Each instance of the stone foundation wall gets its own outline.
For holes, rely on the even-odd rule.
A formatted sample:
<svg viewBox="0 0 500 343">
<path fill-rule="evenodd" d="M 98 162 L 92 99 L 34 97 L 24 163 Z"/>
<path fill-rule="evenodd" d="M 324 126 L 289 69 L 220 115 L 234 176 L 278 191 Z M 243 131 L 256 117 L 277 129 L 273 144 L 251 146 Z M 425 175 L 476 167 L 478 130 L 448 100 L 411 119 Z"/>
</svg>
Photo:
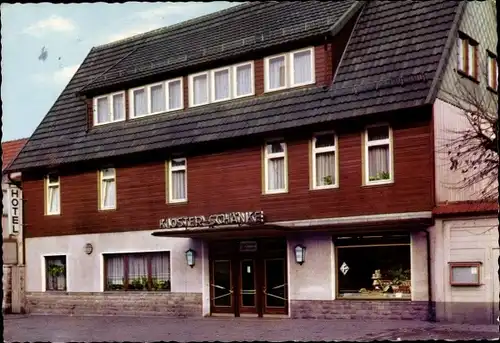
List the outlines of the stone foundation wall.
<svg viewBox="0 0 500 343">
<path fill-rule="evenodd" d="M 25 309 L 24 284 L 25 285 L 24 279 L 25 277 L 25 269 L 23 266 L 19 266 L 3 265 L 3 276 L 2 280 L 3 288 L 4 295 L 2 301 L 2 313 L 12 313 L 12 292 L 14 286 L 19 294 L 21 313 L 24 313 Z M 19 268 L 20 274 L 20 279 L 15 282 L 13 287 L 12 272 L 12 267 Z"/>
<path fill-rule="evenodd" d="M 419 301 L 418 302 L 410 301 L 383 301 L 347 300 L 292 300 L 290 310 L 292 318 L 317 319 L 349 319 L 362 320 L 366 319 L 375 320 L 381 319 L 390 320 L 419 320 L 424 321 L 428 320 L 428 303 Z"/>
<path fill-rule="evenodd" d="M 27 312 L 35 314 L 80 315 L 147 315 L 174 317 L 202 317 L 202 293 L 196 293 L 144 292 L 111 292 L 99 293 L 47 292 L 31 292 L 26 294 L 27 306 Z"/>
</svg>

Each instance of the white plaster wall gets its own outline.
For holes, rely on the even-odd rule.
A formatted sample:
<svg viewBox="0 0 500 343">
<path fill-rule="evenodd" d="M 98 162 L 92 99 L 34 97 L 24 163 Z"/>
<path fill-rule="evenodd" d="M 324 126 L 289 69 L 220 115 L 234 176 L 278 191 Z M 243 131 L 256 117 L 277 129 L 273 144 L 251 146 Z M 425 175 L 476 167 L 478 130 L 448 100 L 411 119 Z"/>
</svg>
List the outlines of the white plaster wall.
<svg viewBox="0 0 500 343">
<path fill-rule="evenodd" d="M 493 318 L 493 310 L 498 307 L 498 295 L 499 283 L 497 275 L 499 249 L 498 248 L 498 220 L 493 217 L 480 216 L 472 218 L 437 220 L 434 228 L 433 237 L 434 248 L 433 253 L 433 298 L 438 304 L 436 310 L 437 318 L 443 320 L 451 320 L 460 319 L 467 315 L 466 311 L 485 318 Z M 449 262 L 469 262 L 476 261 L 482 262 L 481 271 L 481 287 L 451 287 L 449 277 Z M 466 309 L 454 307 L 453 303 L 471 303 L 470 307 Z M 486 303 L 486 308 L 480 306 Z"/>
<path fill-rule="evenodd" d="M 335 275 L 334 262 L 335 258 L 333 246 L 332 237 L 328 235 L 305 235 L 300 237 L 295 237 L 287 239 L 288 251 L 288 260 L 289 272 L 288 279 L 290 300 L 330 300 L 334 299 L 334 293 Z M 305 259 L 305 263 L 300 265 L 295 262 L 295 258 L 294 249 L 297 244 L 303 244 L 306 248 Z"/>
<path fill-rule="evenodd" d="M 427 258 L 427 247 L 426 234 L 422 232 L 411 233 L 411 297 L 413 301 L 428 301 L 428 281 Z"/>
<path fill-rule="evenodd" d="M 130 232 L 62 236 L 35 238 L 26 239 L 26 292 L 45 291 L 45 278 L 44 255 L 66 255 L 67 265 L 67 291 L 72 292 L 102 292 L 104 288 L 103 261 L 103 254 L 112 253 L 170 251 L 171 269 L 171 292 L 191 292 L 202 293 L 203 264 L 202 259 L 202 246 L 200 241 L 183 238 L 175 238 L 155 237 L 150 234 L 154 231 L 128 231 Z M 195 266 L 191 268 L 186 264 L 185 251 L 190 248 L 194 249 L 197 253 Z M 84 251 L 85 243 L 91 243 L 94 249 L 91 255 L 87 255 Z"/>
</svg>

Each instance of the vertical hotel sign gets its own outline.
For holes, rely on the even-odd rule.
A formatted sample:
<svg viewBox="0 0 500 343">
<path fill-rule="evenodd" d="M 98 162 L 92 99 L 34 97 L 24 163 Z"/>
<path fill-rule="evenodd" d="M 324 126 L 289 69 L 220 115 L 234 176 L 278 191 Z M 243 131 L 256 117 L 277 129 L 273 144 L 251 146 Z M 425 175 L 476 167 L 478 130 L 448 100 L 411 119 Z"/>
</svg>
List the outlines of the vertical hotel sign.
<svg viewBox="0 0 500 343">
<path fill-rule="evenodd" d="M 22 193 L 20 189 L 14 185 L 9 185 L 8 194 L 8 220 L 9 234 L 13 234 L 17 235 L 20 231 L 22 223 Z"/>
</svg>

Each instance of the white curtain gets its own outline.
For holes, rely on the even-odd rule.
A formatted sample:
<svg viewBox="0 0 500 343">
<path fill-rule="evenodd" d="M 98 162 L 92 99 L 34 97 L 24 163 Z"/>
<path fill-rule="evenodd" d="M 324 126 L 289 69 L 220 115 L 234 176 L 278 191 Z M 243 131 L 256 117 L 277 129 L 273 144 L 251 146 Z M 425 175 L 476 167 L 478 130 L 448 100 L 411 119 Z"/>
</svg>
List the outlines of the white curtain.
<svg viewBox="0 0 500 343">
<path fill-rule="evenodd" d="M 251 72 L 252 70 L 251 65 L 247 65 L 243 66 L 237 67 L 236 72 L 236 95 L 239 96 L 246 95 L 251 93 L 252 85 L 252 77 Z"/>
<path fill-rule="evenodd" d="M 277 190 L 285 188 L 285 159 L 282 157 L 276 158 L 269 159 L 268 164 L 268 186 L 270 190 Z"/>
<path fill-rule="evenodd" d="M 279 57 L 274 59 L 269 60 L 269 89 L 273 89 L 285 86 L 285 61 L 284 57 Z"/>
<path fill-rule="evenodd" d="M 147 260 L 145 256 L 143 255 L 138 255 L 132 254 L 128 256 L 128 273 L 129 283 L 134 279 L 138 278 L 147 277 L 148 276 L 147 269 Z"/>
<path fill-rule="evenodd" d="M 170 82 L 168 86 L 170 88 L 168 89 L 169 95 L 169 109 L 177 109 L 182 107 L 181 90 L 181 83 L 180 81 L 176 81 L 174 82 Z"/>
<path fill-rule="evenodd" d="M 385 172 L 389 172 L 389 145 L 383 146 L 376 146 L 370 147 L 368 152 L 369 156 L 369 177 L 376 177 L 378 173 Z"/>
<path fill-rule="evenodd" d="M 98 123 L 102 123 L 110 121 L 110 116 L 108 103 L 108 99 L 106 96 L 105 98 L 101 98 L 97 100 L 97 121 Z"/>
<path fill-rule="evenodd" d="M 111 256 L 106 258 L 107 276 L 107 284 L 114 284 L 123 285 L 124 281 L 124 260 L 123 256 Z"/>
<path fill-rule="evenodd" d="M 319 186 L 327 185 L 335 183 L 335 152 L 327 152 L 325 153 L 320 153 L 316 154 L 316 184 Z M 327 179 L 329 176 L 331 180 L 331 183 L 327 182 Z"/>
<path fill-rule="evenodd" d="M 466 46 L 465 47 L 465 42 L 463 39 L 459 38 L 458 39 L 458 69 L 464 71 L 465 68 L 464 63 L 464 54 Z"/>
<path fill-rule="evenodd" d="M 469 44 L 468 45 L 468 74 L 472 76 L 476 76 L 474 75 L 475 73 L 475 47 Z"/>
<path fill-rule="evenodd" d="M 194 77 L 193 80 L 194 95 L 193 102 L 195 105 L 200 104 L 207 102 L 208 98 L 207 97 L 207 76 L 205 75 L 199 75 L 201 76 Z"/>
<path fill-rule="evenodd" d="M 178 171 L 173 171 L 172 174 L 172 196 L 173 200 L 184 199 L 186 199 L 186 184 L 185 186 L 186 171 L 184 170 L 180 170 Z"/>
<path fill-rule="evenodd" d="M 59 211 L 59 186 L 50 186 L 48 190 L 49 190 L 49 207 L 48 212 L 53 213 L 58 213 Z"/>
<path fill-rule="evenodd" d="M 152 86 L 150 90 L 151 94 L 151 112 L 153 113 L 165 111 L 165 93 L 163 85 L 155 85 L 157 86 Z"/>
<path fill-rule="evenodd" d="M 303 52 L 296 53 L 293 55 L 294 63 L 294 71 L 293 69 L 294 77 L 294 82 L 295 84 L 308 82 L 312 81 L 311 64 L 311 51 L 305 51 Z"/>
<path fill-rule="evenodd" d="M 223 70 L 214 73 L 214 88 L 215 100 L 219 100 L 228 98 L 229 96 L 229 71 L 227 70 Z"/>
<path fill-rule="evenodd" d="M 142 90 L 136 90 L 133 92 L 134 102 L 134 116 L 142 115 L 147 114 L 148 109 L 147 108 L 147 95 L 144 89 L 140 89 Z"/>
<path fill-rule="evenodd" d="M 152 277 L 153 279 L 157 279 L 161 281 L 170 281 L 170 274 L 169 255 L 166 253 L 159 253 L 153 255 L 151 259 Z"/>
<path fill-rule="evenodd" d="M 113 112 L 114 120 L 121 120 L 125 118 L 124 105 L 124 95 L 122 94 L 118 94 L 113 96 Z"/>
<path fill-rule="evenodd" d="M 50 275 L 47 270 L 47 276 L 48 276 L 47 280 L 46 289 L 49 290 L 66 290 L 66 270 L 61 274 L 56 276 L 54 275 Z M 63 258 L 57 257 L 51 257 L 46 259 L 46 263 L 47 269 L 52 265 L 54 265 L 66 267 L 65 262 Z"/>
<path fill-rule="evenodd" d="M 104 199 L 103 200 L 103 207 L 106 208 L 114 208 L 116 204 L 116 191 L 115 193 L 116 187 L 115 180 L 113 179 L 107 179 L 103 180 L 102 190 Z"/>
</svg>

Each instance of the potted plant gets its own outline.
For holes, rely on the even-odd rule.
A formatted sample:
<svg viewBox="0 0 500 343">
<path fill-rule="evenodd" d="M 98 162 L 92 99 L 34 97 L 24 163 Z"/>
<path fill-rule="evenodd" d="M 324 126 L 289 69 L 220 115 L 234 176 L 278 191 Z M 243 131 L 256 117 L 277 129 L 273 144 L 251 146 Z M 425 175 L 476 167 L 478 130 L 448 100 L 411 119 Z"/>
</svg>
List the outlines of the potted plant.
<svg viewBox="0 0 500 343">
<path fill-rule="evenodd" d="M 52 264 L 48 266 L 48 273 L 51 277 L 50 279 L 52 284 L 52 288 L 55 290 L 64 290 L 65 288 L 65 279 L 59 277 L 65 274 L 65 265 L 60 265 Z"/>
<path fill-rule="evenodd" d="M 325 185 L 332 185 L 333 183 L 333 179 L 331 175 L 330 175 L 323 177 L 324 186 Z"/>
<path fill-rule="evenodd" d="M 391 177 L 390 176 L 389 172 L 379 172 L 374 176 L 370 176 L 369 179 L 370 181 L 387 180 Z"/>
</svg>

